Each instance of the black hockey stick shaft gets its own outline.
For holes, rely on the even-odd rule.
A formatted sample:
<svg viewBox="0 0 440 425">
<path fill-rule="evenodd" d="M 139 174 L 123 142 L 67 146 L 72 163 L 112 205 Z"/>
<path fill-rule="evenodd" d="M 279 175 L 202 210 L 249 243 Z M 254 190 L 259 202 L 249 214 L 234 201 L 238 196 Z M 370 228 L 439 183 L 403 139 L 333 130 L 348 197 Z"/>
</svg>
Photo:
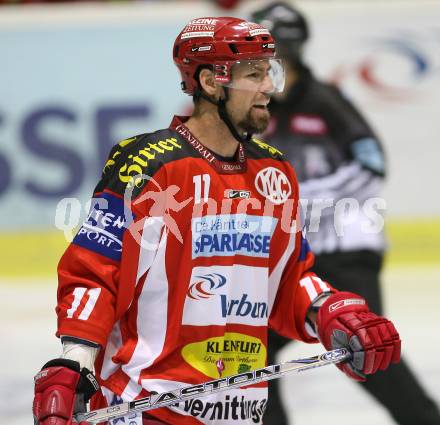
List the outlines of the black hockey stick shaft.
<svg viewBox="0 0 440 425">
<path fill-rule="evenodd" d="M 96 424 L 129 414 L 164 407 L 197 397 L 203 397 L 210 394 L 235 388 L 249 385 L 281 377 L 288 373 L 299 372 L 331 364 L 339 363 L 349 359 L 351 356 L 349 349 L 342 348 L 334 350 L 315 356 L 302 359 L 293 360 L 273 365 L 247 372 L 199 384 L 186 386 L 172 391 L 152 395 L 136 400 L 96 410 L 75 415 L 75 419 L 78 423 L 82 421 L 92 424 Z"/>
</svg>

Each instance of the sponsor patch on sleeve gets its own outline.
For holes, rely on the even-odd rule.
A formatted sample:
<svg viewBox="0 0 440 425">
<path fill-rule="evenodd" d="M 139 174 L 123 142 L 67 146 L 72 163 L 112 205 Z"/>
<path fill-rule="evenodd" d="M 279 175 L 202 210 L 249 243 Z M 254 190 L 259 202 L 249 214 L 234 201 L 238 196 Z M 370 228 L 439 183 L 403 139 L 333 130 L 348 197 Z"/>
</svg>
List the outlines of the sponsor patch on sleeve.
<svg viewBox="0 0 440 425">
<path fill-rule="evenodd" d="M 104 192 L 98 196 L 93 198 L 89 214 L 86 220 L 79 230 L 72 243 L 112 259 L 115 260 L 120 260 L 122 251 L 122 243 L 123 235 L 126 229 L 126 220 L 124 212 L 124 200 L 112 194 Z"/>
</svg>

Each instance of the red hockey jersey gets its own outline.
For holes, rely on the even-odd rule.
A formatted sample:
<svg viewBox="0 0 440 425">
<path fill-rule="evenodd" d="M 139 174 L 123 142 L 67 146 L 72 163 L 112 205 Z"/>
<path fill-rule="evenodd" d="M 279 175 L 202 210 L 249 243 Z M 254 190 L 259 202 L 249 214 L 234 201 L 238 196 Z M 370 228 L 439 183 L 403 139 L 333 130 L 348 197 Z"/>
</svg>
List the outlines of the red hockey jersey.
<svg viewBox="0 0 440 425">
<path fill-rule="evenodd" d="M 175 117 L 170 128 L 124 140 L 112 149 L 101 179 L 95 190 L 90 214 L 59 263 L 58 316 L 58 334 L 76 337 L 100 344 L 103 348 L 97 363 L 97 374 L 109 404 L 168 390 L 262 367 L 266 364 L 268 326 L 284 336 L 308 342 L 317 341 L 306 329 L 306 313 L 312 302 L 323 292 L 332 291 L 331 287 L 308 270 L 314 259 L 296 221 L 298 202 L 298 185 L 292 168 L 279 151 L 254 138 L 240 146 L 234 160 L 224 160 L 210 151 L 190 133 L 182 118 Z M 186 424 L 209 423 L 261 423 L 267 397 L 266 383 L 256 385 L 185 402 L 172 407 L 153 410 L 152 414 L 170 423 Z"/>
</svg>

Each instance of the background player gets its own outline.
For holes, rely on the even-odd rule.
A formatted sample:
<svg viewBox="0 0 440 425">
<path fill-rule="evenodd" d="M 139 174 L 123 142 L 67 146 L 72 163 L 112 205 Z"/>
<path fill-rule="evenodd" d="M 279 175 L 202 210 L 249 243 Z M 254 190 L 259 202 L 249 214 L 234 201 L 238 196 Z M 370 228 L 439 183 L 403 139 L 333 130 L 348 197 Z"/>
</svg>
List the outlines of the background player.
<svg viewBox="0 0 440 425">
<path fill-rule="evenodd" d="M 386 173 L 384 153 L 378 138 L 358 110 L 334 86 L 318 81 L 303 60 L 303 47 L 309 36 L 309 29 L 305 17 L 288 3 L 275 2 L 253 13 L 252 19 L 268 27 L 276 41 L 278 54 L 285 59 L 287 72 L 285 92 L 273 98 L 269 107 L 272 114 L 272 121 L 265 136 L 268 141 L 285 153 L 294 168 L 300 183 L 301 199 L 307 199 L 309 220 L 314 200 L 332 199 L 334 204 L 323 209 L 320 218 L 319 230 L 307 232 L 307 238 L 316 256 L 313 270 L 340 290 L 352 291 L 361 294 L 376 314 L 383 314 L 379 277 L 383 262 L 385 239 L 382 231 L 369 233 L 362 231 L 362 223 L 368 219 L 361 208 L 353 223 L 350 216 L 344 224 L 344 217 L 336 217 L 334 206 L 338 201 L 347 198 L 356 199 L 361 207 L 367 199 L 378 197 Z M 385 407 L 398 424 L 405 425 L 413 424 L 440 425 L 440 417 L 438 409 L 419 384 L 404 361 L 386 371 L 371 377 L 361 385 Z M 270 381 L 270 396 L 266 416 L 268 423 L 276 425 L 288 423 L 279 392 L 279 381 Z M 270 332 L 269 345 L 269 363 L 273 363 L 277 353 L 289 340 Z M 343 234 L 337 234 L 336 220 L 342 221 Z M 312 222 L 308 221 L 306 228 L 310 228 Z"/>
</svg>

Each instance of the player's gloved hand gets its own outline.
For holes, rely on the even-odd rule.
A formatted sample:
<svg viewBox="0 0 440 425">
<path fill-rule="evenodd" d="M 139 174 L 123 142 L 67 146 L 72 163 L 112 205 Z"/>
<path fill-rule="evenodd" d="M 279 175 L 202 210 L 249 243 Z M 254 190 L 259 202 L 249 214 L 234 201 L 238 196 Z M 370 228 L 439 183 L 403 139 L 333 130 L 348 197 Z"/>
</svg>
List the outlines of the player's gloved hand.
<svg viewBox="0 0 440 425">
<path fill-rule="evenodd" d="M 352 360 L 336 365 L 350 377 L 358 381 L 365 381 L 368 374 L 372 374 L 378 371 L 387 369 L 390 363 L 398 363 L 400 359 L 401 340 L 393 324 L 385 318 L 378 316 L 370 311 L 365 299 L 355 294 L 347 292 L 337 292 L 326 299 L 318 312 L 316 321 L 317 331 L 321 341 L 327 350 L 330 350 L 343 347 L 348 348 L 352 351 Z"/>
<path fill-rule="evenodd" d="M 79 363 L 75 361 L 66 359 L 54 359 L 45 364 L 42 369 L 34 378 L 35 384 L 35 392 L 33 406 L 34 425 L 66 425 L 77 424 L 72 420 L 72 416 L 77 413 L 86 411 L 86 404 L 93 394 L 99 389 L 99 385 L 95 377 L 92 372 L 85 368 L 81 369 Z M 80 423 L 86 425 L 85 421 Z"/>
</svg>

